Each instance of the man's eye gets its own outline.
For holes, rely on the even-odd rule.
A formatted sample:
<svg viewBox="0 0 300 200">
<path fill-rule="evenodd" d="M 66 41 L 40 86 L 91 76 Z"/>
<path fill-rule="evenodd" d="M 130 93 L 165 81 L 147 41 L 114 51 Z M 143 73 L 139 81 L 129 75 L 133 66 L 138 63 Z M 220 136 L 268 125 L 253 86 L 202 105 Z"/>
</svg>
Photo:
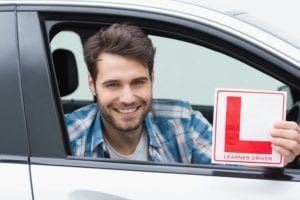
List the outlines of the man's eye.
<svg viewBox="0 0 300 200">
<path fill-rule="evenodd" d="M 138 80 L 134 82 L 135 83 L 133 84 L 138 86 L 146 84 L 146 81 L 142 80 Z"/>
<path fill-rule="evenodd" d="M 111 88 L 117 88 L 121 85 L 117 83 L 110 83 L 106 85 L 106 87 Z"/>
</svg>

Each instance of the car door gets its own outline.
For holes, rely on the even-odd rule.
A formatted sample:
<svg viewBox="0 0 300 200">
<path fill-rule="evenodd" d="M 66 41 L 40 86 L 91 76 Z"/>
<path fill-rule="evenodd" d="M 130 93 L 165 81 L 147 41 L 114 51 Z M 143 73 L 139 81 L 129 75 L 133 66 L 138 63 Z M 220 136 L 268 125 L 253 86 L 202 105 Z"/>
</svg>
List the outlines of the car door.
<svg viewBox="0 0 300 200">
<path fill-rule="evenodd" d="M 186 83 L 195 86 L 190 94 L 200 94 L 217 86 L 212 83 L 208 88 L 197 81 L 206 78 L 208 83 L 214 77 L 204 77 L 209 75 L 205 69 L 210 68 L 217 55 L 225 59 L 214 63 L 221 68 L 226 60 L 229 67 L 234 66 L 233 72 L 240 68 L 250 68 L 245 73 L 249 76 L 250 71 L 255 71 L 252 81 L 256 78 L 263 81 L 267 78 L 271 81 L 260 89 L 268 88 L 275 89 L 282 84 L 294 91 L 298 91 L 300 72 L 293 64 L 258 47 L 252 43 L 241 39 L 228 30 L 224 30 L 185 18 L 178 17 L 157 12 L 147 12 L 145 8 L 140 10 L 119 6 L 115 7 L 105 6 L 84 6 L 19 5 L 18 10 L 18 19 L 20 55 L 22 67 L 23 92 L 31 155 L 30 159 L 33 194 L 35 199 L 188 199 L 210 198 L 235 199 L 271 198 L 276 199 L 297 199 L 300 191 L 300 174 L 298 169 L 284 169 L 253 167 L 209 165 L 192 165 L 176 163 L 162 163 L 113 160 L 102 158 L 97 159 L 77 157 L 71 155 L 64 119 L 64 102 L 71 103 L 78 100 L 77 104 L 93 102 L 89 97 L 82 99 L 74 97 L 61 99 L 62 91 L 58 83 L 60 77 L 55 68 L 52 53 L 57 48 L 68 48 L 75 56 L 75 62 L 80 69 L 83 65 L 80 49 L 78 54 L 72 50 L 77 44 L 82 46 L 82 40 L 100 27 L 115 22 L 132 22 L 144 28 L 151 36 L 161 50 L 157 56 L 161 66 L 169 65 L 157 74 L 157 80 L 166 81 L 182 81 L 184 71 L 198 75 Z M 157 97 L 168 98 L 189 98 L 189 94 L 183 93 L 178 97 L 178 87 L 174 88 L 174 84 L 170 84 L 169 90 L 173 90 L 173 94 L 166 94 L 165 90 L 156 93 Z M 199 55 L 188 55 L 203 51 L 210 63 L 197 63 Z M 68 45 L 53 44 L 56 35 L 68 33 L 66 37 L 59 40 Z M 196 99 L 193 107 L 203 106 L 210 109 L 214 105 L 200 102 Z M 224 85 L 224 81 L 220 81 L 220 86 L 235 87 L 237 83 L 229 83 Z M 185 55 L 175 53 L 181 48 L 189 52 Z M 179 66 L 175 65 L 181 55 L 185 58 Z M 77 33 L 76 39 L 68 43 L 68 39 Z M 215 69 L 210 76 L 218 74 L 219 70 Z M 228 79 L 234 79 L 237 74 L 233 73 Z M 225 76 L 223 70 L 218 80 Z M 168 63 L 168 59 L 175 60 L 172 64 Z M 187 68 L 192 64 L 197 68 Z M 296 100 L 291 97 L 291 105 Z M 161 56 L 170 56 L 163 60 Z M 200 68 L 204 70 L 190 71 Z M 176 73 L 171 74 L 172 68 Z M 190 58 L 190 62 L 183 62 Z M 173 79 L 167 75 L 174 75 Z M 79 86 L 81 82 L 79 73 Z M 163 81 L 161 87 L 165 85 Z"/>
<path fill-rule="evenodd" d="M 28 156 L 29 154 L 24 109 L 22 99 L 22 93 L 20 75 L 20 67 L 17 40 L 16 17 L 15 6 L 9 5 L 0 5 L 0 22 L 1 26 L 0 31 L 0 91 L 1 95 L 0 102 L 0 126 L 1 124 L 0 138 L 0 199 L 24 199 L 28 200 L 32 199 L 31 192 L 31 186 L 29 166 Z"/>
</svg>

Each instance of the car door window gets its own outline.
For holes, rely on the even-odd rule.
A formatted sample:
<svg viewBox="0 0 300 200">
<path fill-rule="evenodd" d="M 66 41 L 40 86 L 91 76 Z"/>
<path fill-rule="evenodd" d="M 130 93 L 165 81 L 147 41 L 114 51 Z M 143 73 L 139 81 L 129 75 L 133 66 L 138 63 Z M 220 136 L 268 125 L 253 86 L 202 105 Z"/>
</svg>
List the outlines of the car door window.
<svg viewBox="0 0 300 200">
<path fill-rule="evenodd" d="M 156 50 L 156 54 L 154 62 L 154 85 L 153 94 L 154 98 L 167 99 L 178 99 L 188 101 L 194 109 L 200 111 L 209 121 L 212 125 L 212 120 L 215 88 L 222 88 L 254 89 L 265 90 L 282 90 L 282 88 L 289 90 L 289 86 L 270 75 L 261 71 L 264 66 L 253 66 L 241 59 L 241 60 L 216 48 L 212 48 L 208 45 L 204 45 L 196 40 L 194 41 L 184 37 L 177 37 L 171 34 L 161 34 L 156 31 L 154 35 L 150 28 L 149 35 Z M 83 45 L 87 38 L 99 30 L 104 25 L 100 23 L 97 26 L 89 25 L 80 26 L 80 24 L 64 27 L 60 25 L 60 30 L 55 30 L 50 39 L 50 50 L 52 54 L 61 49 L 69 51 L 74 57 L 77 70 L 78 80 L 78 85 L 71 90 L 65 95 L 60 88 L 62 106 L 65 114 L 73 111 L 88 104 L 95 103 L 95 100 L 91 94 L 88 87 L 88 71 L 83 55 Z M 61 77 L 57 71 L 57 67 L 53 56 L 54 66 L 59 83 L 61 79 L 65 79 L 65 76 Z M 293 103 L 291 96 L 288 97 L 288 109 Z"/>
</svg>

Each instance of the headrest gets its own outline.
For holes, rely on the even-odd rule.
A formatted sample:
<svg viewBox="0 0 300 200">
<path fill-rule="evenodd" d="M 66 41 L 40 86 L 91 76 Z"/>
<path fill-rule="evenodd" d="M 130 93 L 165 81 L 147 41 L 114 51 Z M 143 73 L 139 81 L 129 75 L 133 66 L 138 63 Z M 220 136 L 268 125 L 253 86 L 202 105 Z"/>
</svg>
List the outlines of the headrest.
<svg viewBox="0 0 300 200">
<path fill-rule="evenodd" d="M 76 62 L 74 54 L 70 51 L 65 49 L 56 49 L 52 54 L 55 70 L 56 75 L 60 93 L 61 97 L 68 95 L 75 91 L 78 86 L 78 75 Z"/>
<path fill-rule="evenodd" d="M 288 121 L 293 121 L 297 123 L 298 124 L 300 124 L 300 101 L 299 101 L 295 103 L 292 107 L 287 114 L 286 119 Z"/>
</svg>

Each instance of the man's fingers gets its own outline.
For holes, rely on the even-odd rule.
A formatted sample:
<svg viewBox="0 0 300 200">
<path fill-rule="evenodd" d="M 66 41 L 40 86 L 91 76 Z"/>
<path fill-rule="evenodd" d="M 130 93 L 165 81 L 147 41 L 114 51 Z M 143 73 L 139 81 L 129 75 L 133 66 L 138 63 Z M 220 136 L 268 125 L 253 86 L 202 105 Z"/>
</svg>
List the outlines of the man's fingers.
<svg viewBox="0 0 300 200">
<path fill-rule="evenodd" d="M 300 133 L 300 129 L 297 123 L 292 121 L 278 121 L 280 122 L 275 122 L 274 124 L 274 128 L 279 129 L 291 129 L 297 131 L 299 133 Z"/>
<path fill-rule="evenodd" d="M 296 156 L 300 155 L 300 129 L 297 123 L 290 121 L 284 121 L 280 122 L 276 122 L 274 125 L 274 129 L 270 131 L 272 137 L 270 141 L 272 142 L 272 149 L 276 151 L 283 155 L 286 164 L 294 160 Z"/>
<path fill-rule="evenodd" d="M 290 152 L 295 156 L 299 154 L 300 152 L 300 147 L 299 143 L 298 143 L 294 140 L 283 138 L 271 138 L 271 140 L 272 144 L 273 144 L 282 148 Z"/>
<path fill-rule="evenodd" d="M 287 139 L 294 140 L 298 142 L 300 145 L 300 135 L 296 130 L 292 129 L 274 129 L 270 131 L 272 137 L 286 138 Z"/>
<path fill-rule="evenodd" d="M 284 148 L 280 146 L 272 144 L 272 149 L 280 153 L 284 158 L 284 160 L 285 164 L 286 164 L 294 160 L 295 159 L 295 155 L 291 152 Z"/>
</svg>

